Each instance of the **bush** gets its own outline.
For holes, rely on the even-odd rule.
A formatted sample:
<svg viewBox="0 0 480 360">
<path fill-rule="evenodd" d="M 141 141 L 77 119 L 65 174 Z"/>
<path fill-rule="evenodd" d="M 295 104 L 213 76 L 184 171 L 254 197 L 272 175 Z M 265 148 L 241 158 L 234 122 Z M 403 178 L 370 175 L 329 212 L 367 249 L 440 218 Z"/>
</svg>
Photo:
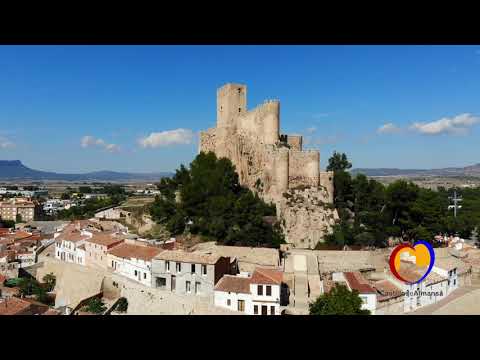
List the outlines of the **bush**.
<svg viewBox="0 0 480 360">
<path fill-rule="evenodd" d="M 126 298 L 125 297 L 121 297 L 118 301 L 116 307 L 116 311 L 121 312 L 126 312 L 128 308 L 128 302 Z"/>
</svg>

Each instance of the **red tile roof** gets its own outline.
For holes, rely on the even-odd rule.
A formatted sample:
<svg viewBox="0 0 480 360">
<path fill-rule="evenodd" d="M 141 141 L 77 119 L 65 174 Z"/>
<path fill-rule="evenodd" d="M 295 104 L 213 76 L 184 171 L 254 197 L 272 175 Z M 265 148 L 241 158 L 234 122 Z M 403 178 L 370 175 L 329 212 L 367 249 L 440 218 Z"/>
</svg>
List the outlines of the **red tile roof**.
<svg viewBox="0 0 480 360">
<path fill-rule="evenodd" d="M 5 276 L 1 274 L 0 275 L 0 285 L 2 285 L 5 281 L 7 279 L 6 276 Z"/>
<path fill-rule="evenodd" d="M 283 279 L 283 273 L 280 271 L 271 269 L 261 268 L 255 268 L 255 272 L 254 270 L 251 280 L 251 283 L 256 284 L 274 284 L 279 285 L 282 283 Z"/>
<path fill-rule="evenodd" d="M 379 294 L 378 298 L 377 298 L 379 302 L 385 301 L 389 299 L 399 297 L 399 296 L 403 296 L 403 293 L 401 289 L 400 289 L 391 282 L 387 280 L 381 280 L 372 284 L 372 286 L 376 289 Z"/>
<path fill-rule="evenodd" d="M 218 291 L 240 293 L 250 294 L 250 284 L 251 278 L 247 277 L 242 277 L 230 275 L 224 275 L 217 284 L 214 289 Z"/>
<path fill-rule="evenodd" d="M 344 274 L 345 278 L 351 289 L 355 289 L 356 290 L 361 294 L 367 294 L 371 293 L 376 294 L 376 291 L 368 282 L 359 272 L 345 272 Z"/>
<path fill-rule="evenodd" d="M 10 298 L 1 300 L 0 301 L 0 315 L 20 315 L 22 314 L 31 308 L 32 304 L 29 302 L 19 298 L 13 297 Z"/>
<path fill-rule="evenodd" d="M 112 246 L 120 243 L 124 241 L 124 239 L 122 238 L 116 237 L 111 233 L 94 233 L 92 237 L 93 238 L 88 239 L 87 242 L 105 246 L 108 248 Z"/>
<path fill-rule="evenodd" d="M 122 258 L 132 258 L 141 259 L 147 261 L 149 261 L 161 252 L 163 251 L 163 249 L 149 246 L 132 245 L 130 244 L 122 243 L 108 251 L 109 254 Z"/>
</svg>

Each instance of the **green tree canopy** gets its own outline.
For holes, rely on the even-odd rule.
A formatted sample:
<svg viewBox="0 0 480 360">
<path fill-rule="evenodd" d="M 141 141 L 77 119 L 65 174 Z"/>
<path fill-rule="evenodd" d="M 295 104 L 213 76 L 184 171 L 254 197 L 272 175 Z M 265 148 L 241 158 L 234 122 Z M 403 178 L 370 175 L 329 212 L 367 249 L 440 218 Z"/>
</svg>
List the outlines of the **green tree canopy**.
<svg viewBox="0 0 480 360">
<path fill-rule="evenodd" d="M 213 152 L 205 153 L 201 152 L 192 162 L 188 168 L 182 165 L 171 179 L 163 178 L 158 185 L 161 195 L 157 197 L 150 210 L 153 219 L 159 223 L 165 224 L 168 230 L 173 234 L 180 234 L 187 230 L 191 232 L 227 245 L 254 246 L 277 246 L 284 241 L 279 225 L 272 225 L 264 221 L 264 217 L 275 215 L 276 211 L 274 206 L 267 204 L 251 191 L 240 185 L 238 176 L 231 161 L 225 158 L 218 159 Z M 176 192 L 181 200 L 177 201 Z"/>
<path fill-rule="evenodd" d="M 309 306 L 310 315 L 370 315 L 370 310 L 361 310 L 362 301 L 357 290 L 350 291 L 345 285 L 337 284 L 331 290 L 331 291 L 320 296 L 312 303 Z"/>
<path fill-rule="evenodd" d="M 340 171 L 344 171 L 351 168 L 352 164 L 348 161 L 347 155 L 344 153 L 339 153 L 335 151 L 334 150 L 333 156 L 329 158 L 329 162 L 327 167 L 327 171 L 332 171 L 336 172 Z"/>
</svg>

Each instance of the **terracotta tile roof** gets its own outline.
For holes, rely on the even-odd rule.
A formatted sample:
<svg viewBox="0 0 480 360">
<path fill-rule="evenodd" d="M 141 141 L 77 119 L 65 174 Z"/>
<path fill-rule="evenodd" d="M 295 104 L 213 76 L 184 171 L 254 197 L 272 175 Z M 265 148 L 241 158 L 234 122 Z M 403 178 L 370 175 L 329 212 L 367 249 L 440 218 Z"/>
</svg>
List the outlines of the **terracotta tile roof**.
<svg viewBox="0 0 480 360">
<path fill-rule="evenodd" d="M 250 288 L 251 278 L 247 277 L 242 277 L 230 275 L 224 275 L 215 286 L 214 290 L 219 291 L 228 292 L 241 293 L 250 294 Z"/>
<path fill-rule="evenodd" d="M 345 272 L 344 274 L 345 278 L 351 289 L 355 289 L 356 290 L 361 294 L 376 294 L 376 291 L 368 282 L 359 272 Z"/>
<path fill-rule="evenodd" d="M 0 235 L 9 233 L 9 228 L 0 228 Z"/>
<path fill-rule="evenodd" d="M 419 280 L 427 270 L 427 267 L 418 267 L 414 264 L 406 261 L 401 261 L 400 268 L 398 272 L 401 277 L 410 282 L 415 282 Z M 424 280 L 425 284 L 428 285 L 434 284 L 439 282 L 447 280 L 447 278 L 441 276 L 432 271 L 431 271 L 429 275 Z"/>
<path fill-rule="evenodd" d="M 108 251 L 109 254 L 122 258 L 132 258 L 141 259 L 146 261 L 150 261 L 158 254 L 164 250 L 159 248 L 148 246 L 132 245 L 130 244 L 122 243 Z"/>
<path fill-rule="evenodd" d="M 94 233 L 92 237 L 86 241 L 88 242 L 100 245 L 107 246 L 107 248 L 119 243 L 123 241 L 123 238 L 113 236 L 113 234 L 111 233 Z"/>
<path fill-rule="evenodd" d="M 58 236 L 56 240 L 61 241 L 67 241 L 75 243 L 77 242 L 86 240 L 90 238 L 90 237 L 86 235 L 82 235 L 80 231 L 78 230 L 72 230 L 70 231 L 68 230 L 63 232 L 60 236 Z"/>
<path fill-rule="evenodd" d="M 452 256 L 447 256 L 449 257 L 436 257 L 434 266 L 447 271 L 453 270 L 454 268 L 458 268 L 462 266 L 462 261 Z"/>
<path fill-rule="evenodd" d="M 22 299 L 14 297 L 11 297 L 11 298 L 0 300 L 0 315 L 16 315 L 21 314 L 26 311 L 29 310 L 32 305 L 31 303 Z"/>
<path fill-rule="evenodd" d="M 391 282 L 387 280 L 381 280 L 372 284 L 373 288 L 376 289 L 378 294 L 377 300 L 381 302 L 384 301 L 401 296 L 403 296 L 403 293 L 401 289 L 400 289 Z"/>
<path fill-rule="evenodd" d="M 279 285 L 282 283 L 283 279 L 283 272 L 277 270 L 262 268 L 256 268 L 252 275 L 251 282 L 251 283 L 256 284 L 274 284 Z"/>
<path fill-rule="evenodd" d="M 2 285 L 5 281 L 7 279 L 6 276 L 5 276 L 2 274 L 0 274 L 0 285 Z"/>
<path fill-rule="evenodd" d="M 202 264 L 216 264 L 221 257 L 221 256 L 215 253 L 188 252 L 180 250 L 165 250 L 154 258 L 158 259 L 179 262 L 193 263 Z"/>
</svg>

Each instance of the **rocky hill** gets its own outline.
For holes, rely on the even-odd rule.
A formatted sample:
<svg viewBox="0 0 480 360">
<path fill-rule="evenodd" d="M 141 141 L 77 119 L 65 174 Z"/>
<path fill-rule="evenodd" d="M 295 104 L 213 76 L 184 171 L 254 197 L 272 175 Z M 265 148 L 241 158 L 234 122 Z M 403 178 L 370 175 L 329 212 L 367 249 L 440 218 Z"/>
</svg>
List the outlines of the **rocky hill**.
<svg viewBox="0 0 480 360">
<path fill-rule="evenodd" d="M 91 172 L 82 174 L 67 174 L 41 171 L 32 169 L 26 166 L 19 160 L 14 160 L 10 161 L 6 160 L 0 160 L 0 180 L 46 180 L 69 181 L 132 181 L 136 180 L 141 181 L 157 181 L 162 177 L 172 176 L 172 174 L 167 172 L 151 173 L 131 173 L 108 171 Z"/>
</svg>

